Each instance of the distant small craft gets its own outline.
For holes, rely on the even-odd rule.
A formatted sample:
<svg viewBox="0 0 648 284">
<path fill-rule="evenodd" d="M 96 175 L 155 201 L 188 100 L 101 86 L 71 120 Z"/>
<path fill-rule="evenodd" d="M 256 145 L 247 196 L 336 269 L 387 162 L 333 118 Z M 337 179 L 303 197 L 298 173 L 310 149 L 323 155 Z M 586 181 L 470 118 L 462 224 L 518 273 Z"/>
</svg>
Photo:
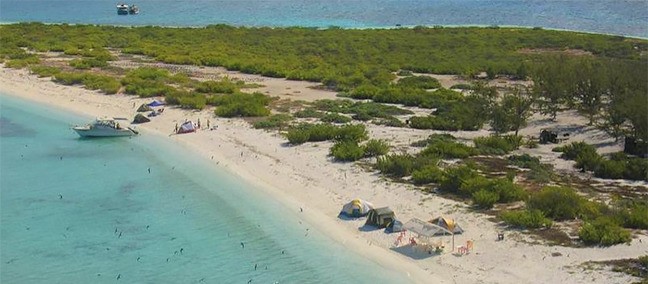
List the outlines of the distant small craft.
<svg viewBox="0 0 648 284">
<path fill-rule="evenodd" d="M 129 5 L 122 3 L 117 5 L 117 14 L 119 15 L 138 14 L 139 14 L 139 7 L 133 4 L 129 6 Z"/>
<path fill-rule="evenodd" d="M 114 118 L 102 117 L 103 118 L 98 118 L 90 124 L 83 126 L 72 127 L 81 137 L 111 137 L 132 136 L 138 134 L 138 132 L 130 127 L 122 127 Z"/>
<path fill-rule="evenodd" d="M 129 14 L 129 6 L 126 4 L 121 3 L 123 4 L 117 4 L 117 14 L 120 15 L 125 15 Z"/>
<path fill-rule="evenodd" d="M 129 10 L 129 14 L 139 14 L 139 7 L 133 4 L 133 5 L 130 6 Z"/>
</svg>

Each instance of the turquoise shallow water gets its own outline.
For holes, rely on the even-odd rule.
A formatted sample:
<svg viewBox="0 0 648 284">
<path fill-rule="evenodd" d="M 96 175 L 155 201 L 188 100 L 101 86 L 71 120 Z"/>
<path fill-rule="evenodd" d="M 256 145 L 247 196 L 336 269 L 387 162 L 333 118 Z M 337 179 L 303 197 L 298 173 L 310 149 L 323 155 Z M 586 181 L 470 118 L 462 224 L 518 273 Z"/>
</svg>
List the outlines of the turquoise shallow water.
<svg viewBox="0 0 648 284">
<path fill-rule="evenodd" d="M 407 279 L 399 273 L 381 267 L 372 261 L 358 256 L 299 219 L 298 209 L 287 208 L 235 177 L 229 176 L 166 141 L 155 141 L 154 137 L 143 136 L 130 139 L 79 139 L 68 124 L 85 123 L 86 119 L 0 95 L 0 283 L 146 283 L 247 283 L 250 279 L 257 283 L 407 283 Z"/>
<path fill-rule="evenodd" d="M 552 28 L 643 37 L 648 37 L 648 0 L 629 0 L 625 1 L 609 0 L 461 0 L 253 0 L 187 0 L 181 1 L 159 0 L 143 0 L 131 1 L 139 6 L 141 13 L 136 16 L 117 16 L 115 5 L 118 1 L 74 0 L 1 0 L 0 5 L 0 22 L 38 21 L 52 23 L 81 23 L 123 25 L 201 26 L 212 24 L 227 24 L 241 26 L 297 26 L 320 27 L 337 26 L 349 28 L 384 27 L 426 25 L 504 25 Z"/>
</svg>

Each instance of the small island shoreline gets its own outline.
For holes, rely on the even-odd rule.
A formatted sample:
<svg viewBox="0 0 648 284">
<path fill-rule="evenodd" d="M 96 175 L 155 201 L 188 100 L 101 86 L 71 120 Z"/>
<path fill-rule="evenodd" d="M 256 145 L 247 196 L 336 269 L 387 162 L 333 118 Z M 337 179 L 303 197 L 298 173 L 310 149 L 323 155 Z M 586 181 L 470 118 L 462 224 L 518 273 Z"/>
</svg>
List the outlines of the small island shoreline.
<svg viewBox="0 0 648 284">
<path fill-rule="evenodd" d="M 534 243 L 525 235 L 508 232 L 506 241 L 498 242 L 495 237 L 502 228 L 488 220 L 488 215 L 469 211 L 467 205 L 413 190 L 407 185 L 387 182 L 350 164 L 331 163 L 327 157 L 329 148 L 308 144 L 291 147 L 282 146 L 286 139 L 275 133 L 253 129 L 244 120 L 215 118 L 211 108 L 201 111 L 184 110 L 168 107 L 162 115 L 139 127 L 147 135 L 154 135 L 191 148 L 205 159 L 255 185 L 299 214 L 309 223 L 320 228 L 335 240 L 384 267 L 405 273 L 416 283 L 448 283 L 453 280 L 459 283 L 545 283 L 558 282 L 581 283 L 607 283 L 611 279 L 618 283 L 631 282 L 632 277 L 606 270 L 588 271 L 579 267 L 583 262 L 635 257 L 646 253 L 648 237 L 640 235 L 628 245 L 619 245 L 608 248 L 584 248 L 554 247 Z M 407 221 L 411 217 L 430 219 L 439 215 L 448 215 L 457 219 L 466 230 L 466 234 L 456 237 L 457 244 L 470 240 L 475 241 L 475 251 L 468 255 L 457 256 L 448 252 L 441 255 L 422 259 L 415 259 L 391 249 L 397 234 L 386 235 L 382 230 L 363 232 L 358 230 L 365 220 L 345 221 L 336 217 L 343 204 L 356 197 L 368 199 L 378 206 L 390 206 L 401 220 Z M 97 116 L 133 117 L 137 106 L 150 100 L 120 94 L 105 95 L 78 87 L 57 85 L 48 78 L 38 78 L 24 70 L 1 68 L 0 73 L 0 89 L 4 94 L 92 117 Z M 217 130 L 200 130 L 193 134 L 169 136 L 175 124 L 186 119 L 205 122 L 209 119 L 212 125 L 219 125 Z M 443 237 L 444 242 L 450 243 L 449 237 Z M 286 86 L 292 83 L 286 79 Z"/>
</svg>

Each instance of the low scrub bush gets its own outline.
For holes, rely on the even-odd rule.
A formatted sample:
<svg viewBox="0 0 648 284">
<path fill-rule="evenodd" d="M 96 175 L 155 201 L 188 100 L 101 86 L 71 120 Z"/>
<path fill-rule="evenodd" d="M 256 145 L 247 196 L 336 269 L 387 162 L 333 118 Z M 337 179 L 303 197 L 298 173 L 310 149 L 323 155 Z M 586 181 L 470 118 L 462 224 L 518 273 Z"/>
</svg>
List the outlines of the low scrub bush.
<svg viewBox="0 0 648 284">
<path fill-rule="evenodd" d="M 540 160 L 536 157 L 531 156 L 528 154 L 525 154 L 521 155 L 514 155 L 510 156 L 507 158 L 510 164 L 523 168 L 529 168 L 540 165 Z"/>
<path fill-rule="evenodd" d="M 457 142 L 439 139 L 435 140 L 429 141 L 427 147 L 420 153 L 423 155 L 434 155 L 442 158 L 451 159 L 456 158 L 463 159 L 476 154 L 477 153 L 474 148 L 468 146 Z"/>
<path fill-rule="evenodd" d="M 122 85 L 115 79 L 113 77 L 82 72 L 61 72 L 56 74 L 55 74 L 52 80 L 58 83 L 65 85 L 69 85 L 82 84 L 88 89 L 95 90 L 99 90 L 107 94 L 113 94 L 118 92 Z"/>
<path fill-rule="evenodd" d="M 560 157 L 564 159 L 571 160 L 575 160 L 578 156 L 580 154 L 588 152 L 591 153 L 596 153 L 596 150 L 594 146 L 587 144 L 583 142 L 571 142 L 573 143 L 563 146 L 554 148 L 552 151 L 557 152 L 562 152 Z"/>
<path fill-rule="evenodd" d="M 547 227 L 551 227 L 552 223 L 550 219 L 546 218 L 543 212 L 539 210 L 517 210 L 513 211 L 505 211 L 500 213 L 499 217 L 506 223 L 513 227 L 531 229 Z"/>
<path fill-rule="evenodd" d="M 330 123 L 347 123 L 352 121 L 353 120 L 349 117 L 335 113 L 331 113 L 323 116 L 322 116 L 320 120 L 323 122 Z"/>
<path fill-rule="evenodd" d="M 49 66 L 37 65 L 33 65 L 35 66 L 30 66 L 29 68 L 32 74 L 36 74 L 39 77 L 52 77 L 62 71 L 58 68 Z"/>
<path fill-rule="evenodd" d="M 240 81 L 238 82 L 234 82 L 226 78 L 220 81 L 206 81 L 198 83 L 196 87 L 196 91 L 202 93 L 211 93 L 228 94 L 232 94 L 239 91 L 240 86 L 244 83 Z"/>
<path fill-rule="evenodd" d="M 612 219 L 608 217 L 600 217 L 592 221 L 587 222 L 582 226 L 579 232 L 579 237 L 585 244 L 590 245 L 610 246 L 616 244 L 630 242 L 631 238 L 631 233 L 621 227 Z"/>
<path fill-rule="evenodd" d="M 638 229 L 648 229 L 648 204 L 642 203 L 631 203 L 630 205 L 623 208 L 618 208 L 615 214 L 615 217 L 623 227 L 627 228 Z"/>
<path fill-rule="evenodd" d="M 392 154 L 394 155 L 389 155 L 377 158 L 376 168 L 383 174 L 388 176 L 397 177 L 404 177 L 410 175 L 414 169 L 415 159 L 412 155 L 406 154 Z"/>
<path fill-rule="evenodd" d="M 315 108 L 309 107 L 302 110 L 298 111 L 293 114 L 294 117 L 301 118 L 320 118 L 324 116 L 325 114 L 324 112 L 318 111 Z"/>
<path fill-rule="evenodd" d="M 370 139 L 364 146 L 364 155 L 367 157 L 374 157 L 378 156 L 385 155 L 389 152 L 390 148 L 390 146 L 386 141 L 382 140 Z"/>
<path fill-rule="evenodd" d="M 363 147 L 359 146 L 357 142 L 353 141 L 338 141 L 332 146 L 330 150 L 330 154 L 334 157 L 336 161 L 342 161 L 346 162 L 359 160 L 365 155 Z"/>
<path fill-rule="evenodd" d="M 408 77 L 402 78 L 397 82 L 397 86 L 414 88 L 421 89 L 434 89 L 442 87 L 437 79 L 429 76 L 410 76 Z"/>
<path fill-rule="evenodd" d="M 396 117 L 391 116 L 387 118 L 382 118 L 373 120 L 372 123 L 378 125 L 382 125 L 392 127 L 404 127 L 407 125 L 406 124 Z"/>
<path fill-rule="evenodd" d="M 502 155 L 506 154 L 514 150 L 518 149 L 521 144 L 522 138 L 521 136 L 509 135 L 505 135 L 503 136 L 496 136 L 478 137 L 474 139 L 475 147 L 479 150 L 481 154 Z"/>
<path fill-rule="evenodd" d="M 472 84 L 467 84 L 459 83 L 461 84 L 456 84 L 451 86 L 450 89 L 470 90 L 474 89 L 474 86 L 470 85 Z"/>
<path fill-rule="evenodd" d="M 302 124 L 289 130 L 286 136 L 291 144 L 300 144 L 306 142 L 314 142 L 331 140 L 342 141 L 349 141 L 358 142 L 367 139 L 367 132 L 364 125 L 346 125 L 338 127 L 330 124 Z"/>
<path fill-rule="evenodd" d="M 429 165 L 420 169 L 413 171 L 411 175 L 412 177 L 412 182 L 415 184 L 420 185 L 432 183 L 438 183 L 443 180 L 444 176 L 444 172 L 438 166 L 434 165 Z"/>
<path fill-rule="evenodd" d="M 440 190 L 450 193 L 461 195 L 460 188 L 464 182 L 477 177 L 479 175 L 471 166 L 465 165 L 460 165 L 445 169 L 444 179 L 440 183 Z"/>
<path fill-rule="evenodd" d="M 416 147 L 425 147 L 429 145 L 438 141 L 445 142 L 452 142 L 456 141 L 456 138 L 450 134 L 432 134 L 427 138 L 423 140 L 416 141 L 411 144 L 411 146 Z"/>
<path fill-rule="evenodd" d="M 482 189 L 475 192 L 472 195 L 473 204 L 479 208 L 484 209 L 488 209 L 492 208 L 494 204 L 498 201 L 498 193 L 494 192 L 488 190 Z"/>
<path fill-rule="evenodd" d="M 210 104 L 218 106 L 215 111 L 215 115 L 222 117 L 261 117 L 270 115 L 270 110 L 266 107 L 270 102 L 270 98 L 262 94 L 258 93 L 249 94 L 247 93 L 233 93 L 235 94 L 220 95 L 214 96 L 210 98 L 209 103 Z"/>
<path fill-rule="evenodd" d="M 282 114 L 276 114 L 268 117 L 267 118 L 253 123 L 253 127 L 256 129 L 280 129 L 286 127 L 291 120 L 293 119 L 290 115 Z"/>
<path fill-rule="evenodd" d="M 96 67 L 102 68 L 108 66 L 108 63 L 104 60 L 93 58 L 83 58 L 79 59 L 74 59 L 69 62 L 70 66 L 76 69 L 88 69 Z"/>
<path fill-rule="evenodd" d="M 573 189 L 565 187 L 549 186 L 543 188 L 538 192 L 532 195 L 526 205 L 531 209 L 536 209 L 542 211 L 546 216 L 556 220 L 564 220 L 573 219 L 580 216 L 584 213 L 583 204 L 587 201 L 576 193 Z"/>
</svg>

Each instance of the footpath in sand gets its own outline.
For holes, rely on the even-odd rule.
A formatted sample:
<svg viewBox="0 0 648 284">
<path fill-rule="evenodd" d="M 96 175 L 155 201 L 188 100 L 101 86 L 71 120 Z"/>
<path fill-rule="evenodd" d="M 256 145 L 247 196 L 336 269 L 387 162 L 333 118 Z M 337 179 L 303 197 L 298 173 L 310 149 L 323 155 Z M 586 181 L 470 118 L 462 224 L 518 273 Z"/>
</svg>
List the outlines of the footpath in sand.
<svg viewBox="0 0 648 284">
<path fill-rule="evenodd" d="M 163 114 L 137 127 L 146 135 L 158 135 L 188 146 L 219 167 L 248 180 L 297 211 L 303 208 L 304 219 L 346 246 L 386 267 L 406 273 L 416 283 L 627 283 L 637 280 L 627 275 L 610 271 L 584 269 L 581 264 L 585 262 L 637 257 L 648 253 L 648 237 L 641 233 L 627 245 L 619 245 L 607 248 L 575 248 L 537 244 L 529 236 L 513 231 L 505 231 L 505 241 L 497 241 L 495 236 L 504 229 L 499 225 L 487 220 L 490 216 L 471 211 L 465 204 L 415 190 L 411 185 L 390 182 L 351 163 L 335 163 L 327 156 L 331 144 L 327 142 L 287 146 L 286 139 L 275 132 L 254 129 L 244 120 L 213 117 L 213 109 L 193 111 L 167 107 Z M 457 220 L 466 233 L 455 236 L 455 245 L 465 244 L 469 240 L 474 241 L 474 249 L 467 255 L 457 256 L 447 250 L 441 255 L 402 254 L 393 248 L 397 234 L 386 234 L 382 230 L 360 231 L 365 219 L 346 221 L 337 217 L 343 204 L 357 197 L 369 200 L 377 206 L 390 206 L 400 220 L 406 221 L 414 217 L 427 220 L 443 215 Z M 138 106 L 151 100 L 122 95 L 104 95 L 78 87 L 57 85 L 48 78 L 37 78 L 26 71 L 1 68 L 0 73 L 0 92 L 70 111 L 90 117 L 102 116 L 133 117 Z M 433 132 L 368 125 L 370 138 L 386 139 L 397 148 L 407 146 L 410 142 L 425 138 Z M 170 136 L 176 124 L 180 124 L 186 120 L 201 121 L 204 128 L 208 119 L 212 126 L 219 126 L 216 130 L 202 130 L 191 134 Z M 543 156 L 543 160 L 557 163 L 556 155 L 547 147 L 540 146 L 533 154 Z M 297 89 L 304 82 L 294 82 L 283 79 L 276 89 Z M 545 127 L 546 123 L 538 118 L 524 134 L 536 133 L 534 127 Z M 456 137 L 484 136 L 486 132 L 457 133 Z M 317 96 L 308 92 L 308 87 L 294 96 Z M 588 132 L 581 132 L 582 139 L 596 139 Z M 452 237 L 440 237 L 449 249 Z M 571 121 L 579 118 L 569 116 L 563 118 Z M 331 98 L 334 94 L 330 92 L 324 96 Z"/>
</svg>

